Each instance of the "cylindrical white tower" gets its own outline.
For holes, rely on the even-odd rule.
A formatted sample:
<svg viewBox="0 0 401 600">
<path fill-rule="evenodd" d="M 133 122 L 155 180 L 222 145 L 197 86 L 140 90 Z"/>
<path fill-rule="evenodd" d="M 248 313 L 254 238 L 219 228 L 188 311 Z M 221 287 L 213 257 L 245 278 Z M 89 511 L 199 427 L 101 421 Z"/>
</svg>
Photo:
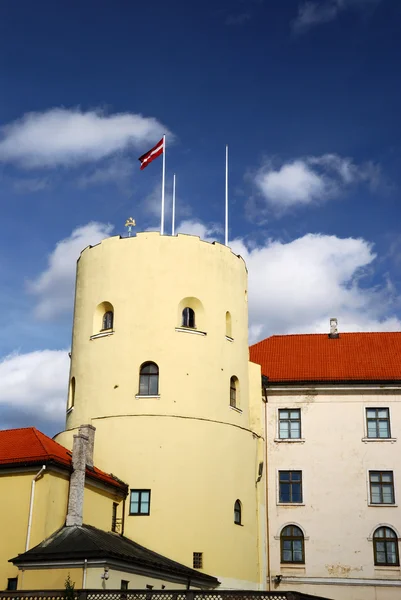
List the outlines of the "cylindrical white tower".
<svg viewBox="0 0 401 600">
<path fill-rule="evenodd" d="M 223 245 L 206 243 L 193 236 L 162 237 L 157 233 L 141 233 L 131 238 L 113 237 L 83 251 L 78 262 L 69 395 L 66 431 L 58 435 L 57 441 L 70 447 L 74 430 L 82 424 L 90 423 L 96 427 L 95 464 L 127 482 L 131 490 L 125 513 L 125 534 L 139 543 L 189 566 L 202 564 L 202 569 L 220 579 L 224 587 L 263 588 L 263 481 L 257 483 L 259 465 L 263 460 L 260 378 L 260 368 L 248 362 L 247 272 L 244 261 Z"/>
</svg>

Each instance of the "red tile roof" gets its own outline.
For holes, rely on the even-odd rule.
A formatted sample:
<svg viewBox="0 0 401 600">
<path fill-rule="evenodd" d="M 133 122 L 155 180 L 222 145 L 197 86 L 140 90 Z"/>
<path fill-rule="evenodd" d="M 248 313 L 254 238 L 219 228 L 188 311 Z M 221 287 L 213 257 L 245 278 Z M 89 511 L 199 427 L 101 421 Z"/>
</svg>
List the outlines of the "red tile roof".
<svg viewBox="0 0 401 600">
<path fill-rule="evenodd" d="M 382 333 L 343 333 L 336 339 L 330 339 L 327 334 L 312 334 L 272 336 L 250 347 L 250 360 L 261 365 L 263 375 L 269 376 L 269 383 L 302 382 L 338 382 L 342 381 L 363 382 L 401 382 L 401 332 L 384 332 Z"/>
<path fill-rule="evenodd" d="M 39 464 L 44 464 L 53 462 L 62 467 L 72 470 L 72 455 L 70 451 L 33 427 L 27 428 L 4 430 L 0 431 L 0 467 L 13 465 L 17 466 Z M 127 490 L 127 485 L 116 478 L 94 467 L 86 469 L 86 476 L 125 491 Z"/>
</svg>

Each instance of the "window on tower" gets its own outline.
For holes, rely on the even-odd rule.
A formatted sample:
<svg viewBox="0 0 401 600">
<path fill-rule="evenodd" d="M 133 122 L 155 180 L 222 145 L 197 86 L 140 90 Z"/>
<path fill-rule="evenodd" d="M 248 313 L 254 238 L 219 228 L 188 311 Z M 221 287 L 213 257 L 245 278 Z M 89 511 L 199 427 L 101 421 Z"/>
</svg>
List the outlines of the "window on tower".
<svg viewBox="0 0 401 600">
<path fill-rule="evenodd" d="M 150 499 L 151 489 L 132 489 L 130 492 L 130 515 L 150 515 Z"/>
<path fill-rule="evenodd" d="M 75 377 L 72 377 L 70 381 L 69 391 L 68 400 L 67 410 L 69 410 L 73 408 L 75 404 L 75 396 L 76 382 Z"/>
<path fill-rule="evenodd" d="M 187 307 L 183 309 L 182 314 L 182 326 L 185 327 L 191 328 L 195 328 L 195 313 L 193 309 L 188 307 Z"/>
<path fill-rule="evenodd" d="M 102 326 L 102 330 L 106 330 L 114 328 L 113 327 L 113 318 L 114 316 L 113 311 L 108 311 L 104 313 L 103 317 Z"/>
<path fill-rule="evenodd" d="M 242 506 L 240 500 L 236 500 L 235 504 L 234 505 L 234 523 L 238 525 L 241 525 L 242 523 Z"/>
<path fill-rule="evenodd" d="M 159 369 L 157 364 L 153 362 L 146 362 L 142 364 L 140 370 L 139 393 L 140 396 L 157 396 L 159 393 Z"/>
<path fill-rule="evenodd" d="M 238 408 L 239 402 L 239 383 L 237 377 L 233 376 L 232 376 L 230 380 L 230 406 L 233 408 Z"/>
</svg>

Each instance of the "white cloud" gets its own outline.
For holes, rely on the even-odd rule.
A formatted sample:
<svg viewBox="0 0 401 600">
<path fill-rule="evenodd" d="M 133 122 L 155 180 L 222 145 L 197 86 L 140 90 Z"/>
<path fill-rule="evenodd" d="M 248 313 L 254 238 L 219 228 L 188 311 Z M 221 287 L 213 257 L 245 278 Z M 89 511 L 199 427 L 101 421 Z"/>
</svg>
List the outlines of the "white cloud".
<svg viewBox="0 0 401 600">
<path fill-rule="evenodd" d="M 298 12 L 297 16 L 292 23 L 293 30 L 297 33 L 302 33 L 314 26 L 335 20 L 341 12 L 351 8 L 360 9 L 364 9 L 379 2 L 381 0 L 320 0 L 319 2 L 310 0 L 306 0 L 301 3 L 298 8 Z"/>
<path fill-rule="evenodd" d="M 367 267 L 373 264 L 376 257 L 370 244 L 366 240 L 314 234 L 309 234 L 288 243 L 268 239 L 264 246 L 250 249 L 241 238 L 231 243 L 233 251 L 242 255 L 247 264 L 249 276 L 250 335 L 253 341 L 274 333 L 302 333 L 328 332 L 329 317 L 338 317 L 341 331 L 400 330 L 401 322 L 392 312 L 392 296 L 385 285 L 380 289 L 362 287 L 362 277 Z"/>
<path fill-rule="evenodd" d="M 177 233 L 183 233 L 196 236 L 199 236 L 202 240 L 210 242 L 217 241 L 221 238 L 223 232 L 222 231 L 221 227 L 215 224 L 210 224 L 206 225 L 199 221 L 193 220 L 184 220 L 178 225 L 177 229 Z"/>
<path fill-rule="evenodd" d="M 357 165 L 349 158 L 344 158 L 334 154 L 326 154 L 319 157 L 310 156 L 293 160 L 276 168 L 269 159 L 253 176 L 253 181 L 267 205 L 281 213 L 296 205 L 308 205 L 321 203 L 328 199 L 341 195 L 351 186 L 364 182 L 372 186 L 377 185 L 379 177 L 379 168 L 371 163 L 366 163 L 362 165 Z"/>
<path fill-rule="evenodd" d="M 86 163 L 102 159 L 132 146 L 141 152 L 149 149 L 147 145 L 156 142 L 167 130 L 157 119 L 144 117 L 140 114 L 124 113 L 108 115 L 99 110 L 95 110 L 84 112 L 79 109 L 54 108 L 44 112 L 28 113 L 21 118 L 1 128 L 0 153 L 0 161 L 15 163 L 25 168 L 54 167 L 61 165 L 75 165 L 79 163 Z"/>
<path fill-rule="evenodd" d="M 95 245 L 111 233 L 113 226 L 101 223 L 92 222 L 84 226 L 76 228 L 69 237 L 58 242 L 56 246 L 48 258 L 48 266 L 35 280 L 28 283 L 28 291 L 37 297 L 38 301 L 35 310 L 35 315 L 42 320 L 50 320 L 64 313 L 71 311 L 73 306 L 73 297 L 75 281 L 76 262 L 82 250 L 89 245 Z"/>
<path fill-rule="evenodd" d="M 67 350 L 44 350 L 23 354 L 15 353 L 5 357 L 0 362 L 0 406 L 4 412 L 10 409 L 14 411 L 23 411 L 24 415 L 32 416 L 32 419 L 53 422 L 61 424 L 65 413 L 68 383 L 69 359 Z"/>
</svg>

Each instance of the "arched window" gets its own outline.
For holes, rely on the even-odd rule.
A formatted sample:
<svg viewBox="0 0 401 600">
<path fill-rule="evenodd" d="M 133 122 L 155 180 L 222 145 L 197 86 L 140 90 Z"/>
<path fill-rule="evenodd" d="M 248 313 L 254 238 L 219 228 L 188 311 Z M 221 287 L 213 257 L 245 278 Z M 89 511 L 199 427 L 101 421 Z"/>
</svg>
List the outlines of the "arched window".
<svg viewBox="0 0 401 600">
<path fill-rule="evenodd" d="M 140 372 L 139 395 L 146 396 L 153 396 L 158 395 L 159 381 L 159 369 L 156 363 L 150 362 L 146 362 L 140 367 Z"/>
<path fill-rule="evenodd" d="M 230 312 L 227 311 L 226 314 L 226 337 L 232 338 L 232 321 Z"/>
<path fill-rule="evenodd" d="M 238 407 L 238 379 L 234 376 L 232 376 L 230 380 L 230 406 L 236 408 Z"/>
<path fill-rule="evenodd" d="M 182 314 L 182 326 L 185 327 L 191 328 L 195 328 L 195 313 L 193 309 L 188 307 L 187 307 L 183 309 Z"/>
<path fill-rule="evenodd" d="M 234 505 L 234 523 L 238 525 L 241 525 L 242 523 L 242 509 L 241 502 L 238 500 L 237 499 Z"/>
<path fill-rule="evenodd" d="M 375 530 L 373 537 L 374 555 L 374 564 L 378 566 L 399 566 L 399 561 L 398 542 L 397 535 L 394 530 L 388 527 L 380 527 Z"/>
<path fill-rule="evenodd" d="M 103 330 L 112 329 L 113 327 L 113 320 L 114 314 L 113 316 L 113 311 L 108 311 L 104 313 L 102 323 L 102 328 Z"/>
<path fill-rule="evenodd" d="M 281 563 L 296 563 L 303 564 L 305 563 L 304 544 L 304 536 L 300 528 L 294 525 L 287 525 L 281 532 L 280 538 L 281 546 Z"/>
<path fill-rule="evenodd" d="M 68 404 L 68 409 L 73 408 L 75 403 L 75 392 L 76 382 L 75 377 L 72 377 L 70 383 L 69 391 Z"/>
</svg>

